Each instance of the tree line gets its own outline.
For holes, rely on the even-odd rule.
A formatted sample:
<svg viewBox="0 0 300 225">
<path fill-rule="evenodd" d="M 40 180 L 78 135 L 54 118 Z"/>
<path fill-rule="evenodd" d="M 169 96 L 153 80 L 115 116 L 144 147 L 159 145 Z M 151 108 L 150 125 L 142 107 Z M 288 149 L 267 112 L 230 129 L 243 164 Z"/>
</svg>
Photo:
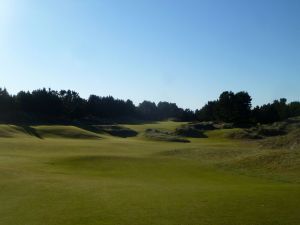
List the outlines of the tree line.
<svg viewBox="0 0 300 225">
<path fill-rule="evenodd" d="M 234 93 L 230 91 L 226 91 L 221 94 L 218 99 L 214 101 L 210 101 L 203 107 L 195 112 L 197 119 L 201 121 L 213 121 L 233 123 L 237 126 L 244 126 L 251 125 L 259 123 L 263 124 L 276 122 L 277 121 L 281 121 L 290 117 L 300 116 L 300 102 L 296 101 L 295 102 L 287 103 L 287 99 L 283 98 L 273 101 L 273 103 L 266 104 L 252 108 L 252 99 L 250 95 L 246 92 L 242 92 Z"/>
<path fill-rule="evenodd" d="M 11 123 L 22 122 L 49 122 L 49 123 L 82 121 L 99 122 L 106 120 L 109 121 L 125 121 L 144 120 L 157 121 L 172 118 L 179 121 L 211 121 L 232 123 L 238 126 L 252 125 L 258 123 L 271 123 L 277 121 L 283 120 L 289 117 L 300 116 L 300 102 L 295 102 L 287 103 L 287 100 L 283 98 L 268 104 L 252 108 L 252 97 L 246 92 L 240 92 L 234 93 L 230 91 L 223 92 L 217 100 L 209 102 L 199 110 L 193 111 L 189 109 L 183 109 L 179 107 L 174 103 L 164 102 L 155 103 L 150 101 L 144 101 L 136 107 L 131 100 L 124 100 L 116 99 L 111 96 L 103 97 L 95 95 L 90 95 L 88 99 L 82 98 L 77 92 L 69 90 L 56 91 L 51 89 L 40 89 L 30 92 L 21 91 L 15 95 L 10 95 L 5 88 L 0 88 L 0 122 L 7 122 Z"/>
<path fill-rule="evenodd" d="M 111 96 L 103 97 L 95 95 L 90 95 L 88 99 L 82 98 L 76 91 L 66 90 L 57 91 L 45 88 L 36 90 L 30 92 L 21 91 L 15 95 L 10 95 L 5 88 L 0 88 L 0 122 L 63 122 L 86 121 L 120 121 L 143 120 L 162 120 L 172 118 L 183 121 L 196 119 L 193 110 L 179 108 L 175 103 L 163 102 L 156 104 L 154 102 L 146 101 L 143 102 L 136 107 L 131 100 L 125 100 L 116 99 Z"/>
</svg>

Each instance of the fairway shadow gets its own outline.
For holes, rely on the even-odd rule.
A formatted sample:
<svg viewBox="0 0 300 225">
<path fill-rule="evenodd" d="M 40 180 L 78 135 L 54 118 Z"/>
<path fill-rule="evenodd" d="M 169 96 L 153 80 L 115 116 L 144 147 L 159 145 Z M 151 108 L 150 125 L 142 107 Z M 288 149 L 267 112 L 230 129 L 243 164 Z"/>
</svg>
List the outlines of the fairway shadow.
<svg viewBox="0 0 300 225">
<path fill-rule="evenodd" d="M 84 130 L 95 133 L 100 134 L 106 133 L 113 136 L 124 138 L 130 137 L 134 137 L 138 135 L 138 134 L 139 133 L 134 130 L 124 127 L 116 125 L 79 125 L 75 126 L 77 127 Z"/>
</svg>

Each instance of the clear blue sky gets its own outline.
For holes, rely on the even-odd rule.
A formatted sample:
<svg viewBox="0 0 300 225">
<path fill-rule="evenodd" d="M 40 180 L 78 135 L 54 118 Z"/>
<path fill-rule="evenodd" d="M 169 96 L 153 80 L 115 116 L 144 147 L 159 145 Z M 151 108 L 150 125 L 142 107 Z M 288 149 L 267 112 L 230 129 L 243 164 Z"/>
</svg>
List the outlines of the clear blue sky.
<svg viewBox="0 0 300 225">
<path fill-rule="evenodd" d="M 248 91 L 253 97 L 254 105 L 269 102 L 276 98 L 285 97 L 290 101 L 300 100 L 300 0 L 157 0 L 12 0 L 0 0 L 0 86 L 5 87 L 12 93 L 44 87 L 56 89 L 72 89 L 78 91 L 85 98 L 91 93 L 99 95 L 112 95 L 117 98 L 132 99 L 136 104 L 145 99 L 157 102 L 163 100 L 175 102 L 180 106 L 195 109 L 200 107 L 209 100 L 216 99 L 223 90 Z"/>
</svg>

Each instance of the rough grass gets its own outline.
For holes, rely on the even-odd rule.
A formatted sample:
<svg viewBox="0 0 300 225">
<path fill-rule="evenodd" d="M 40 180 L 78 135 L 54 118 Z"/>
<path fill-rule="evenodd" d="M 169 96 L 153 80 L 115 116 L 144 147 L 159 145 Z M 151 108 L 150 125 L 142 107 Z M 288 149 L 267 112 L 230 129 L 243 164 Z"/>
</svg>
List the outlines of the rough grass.
<svg viewBox="0 0 300 225">
<path fill-rule="evenodd" d="M 156 141 L 176 142 L 188 143 L 191 142 L 187 139 L 183 138 L 175 133 L 173 132 L 169 132 L 164 130 L 152 129 L 146 129 L 144 133 L 144 137 L 147 139 L 153 140 Z"/>
<path fill-rule="evenodd" d="M 183 123 L 167 122 L 162 123 L 125 126 L 140 133 L 138 136 L 124 139 L 107 134 L 97 133 L 82 128 L 42 126 L 30 127 L 35 130 L 13 126 L 0 126 L 0 134 L 10 134 L 0 138 L 0 225 L 28 224 L 33 225 L 117 225 L 148 225 L 152 224 L 165 225 L 199 225 L 230 225 L 234 224 L 253 225 L 291 225 L 298 224 L 300 220 L 300 186 L 299 149 L 270 149 L 262 147 L 255 141 L 247 142 L 228 139 L 228 135 L 238 130 L 214 130 L 204 132 L 209 138 L 187 138 L 191 143 L 183 143 L 147 140 L 142 136 L 145 129 L 161 129 L 171 133 Z M 104 138 L 84 138 L 88 135 Z M 36 138 L 35 132 L 43 138 Z"/>
<path fill-rule="evenodd" d="M 123 126 L 113 125 L 95 125 L 97 126 L 92 126 L 95 130 L 96 132 L 108 134 L 110 135 L 124 138 L 137 136 L 138 132 L 135 131 L 129 128 Z"/>
<path fill-rule="evenodd" d="M 195 127 L 191 127 L 186 125 L 184 126 L 182 126 L 176 129 L 175 132 L 177 135 L 186 137 L 197 138 L 205 138 L 208 136 L 204 135 L 203 131 L 198 131 L 200 130 L 193 128 Z"/>
<path fill-rule="evenodd" d="M 276 149 L 276 148 L 287 149 L 295 149 L 300 148 L 300 120 L 299 116 L 294 118 L 291 118 L 281 122 L 277 122 L 272 124 L 266 125 L 259 125 L 250 129 L 235 129 L 234 131 L 232 128 L 228 134 L 228 138 L 242 140 L 246 140 L 263 139 L 259 142 L 262 147 Z"/>
<path fill-rule="evenodd" d="M 73 126 L 48 125 L 46 126 L 25 126 L 18 125 L 20 126 L 14 125 L 0 125 L 0 138 L 13 137 L 34 137 L 42 139 L 45 138 L 60 138 L 83 139 L 98 139 L 101 137 L 100 136 L 93 132 Z"/>
<path fill-rule="evenodd" d="M 283 148 L 292 150 L 295 149 L 300 148 L 300 129 L 297 129 L 285 135 L 273 138 L 269 138 L 262 141 L 261 143 L 263 147 L 274 148 Z"/>
</svg>

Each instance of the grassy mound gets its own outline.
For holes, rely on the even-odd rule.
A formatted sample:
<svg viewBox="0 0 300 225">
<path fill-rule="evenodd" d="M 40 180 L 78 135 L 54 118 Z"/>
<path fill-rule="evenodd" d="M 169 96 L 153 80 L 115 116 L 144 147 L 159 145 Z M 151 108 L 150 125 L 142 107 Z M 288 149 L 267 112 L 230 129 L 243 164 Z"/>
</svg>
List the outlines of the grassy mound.
<svg viewBox="0 0 300 225">
<path fill-rule="evenodd" d="M 265 137 L 269 137 L 282 135 L 286 134 L 286 131 L 283 129 L 279 127 L 272 127 L 264 126 L 261 126 L 257 127 L 257 128 L 253 130 L 253 132 L 257 132 L 257 134 Z"/>
<path fill-rule="evenodd" d="M 198 123 L 189 123 L 188 126 L 197 130 L 204 131 L 209 131 L 219 129 L 230 129 L 234 128 L 233 124 L 231 123 L 224 123 L 208 122 L 200 122 Z"/>
<path fill-rule="evenodd" d="M 263 147 L 274 148 L 296 149 L 300 149 L 300 129 L 298 129 L 293 131 L 292 131 L 286 135 L 281 136 L 272 138 L 269 138 L 262 141 L 262 145 Z"/>
<path fill-rule="evenodd" d="M 266 125 L 259 125 L 250 129 L 240 129 L 233 132 L 228 135 L 229 138 L 236 139 L 263 139 L 259 142 L 261 147 L 274 149 L 278 148 L 287 149 L 300 149 L 300 117 L 296 118 L 291 118 L 284 121 Z"/>
<path fill-rule="evenodd" d="M 176 129 L 175 132 L 177 135 L 186 137 L 197 138 L 207 138 L 207 136 L 203 134 L 203 132 L 196 129 L 192 127 L 185 125 L 183 126 L 182 126 Z"/>
<path fill-rule="evenodd" d="M 4 138 L 15 137 L 27 136 L 31 136 L 39 138 L 64 138 L 87 139 L 96 139 L 100 138 L 99 134 L 108 134 L 114 136 L 126 138 L 124 137 L 135 137 L 138 133 L 131 129 L 125 127 L 114 125 L 100 125 L 90 126 L 86 125 L 80 126 L 51 125 L 39 126 L 30 126 L 4 125 L 0 125 L 0 137 Z"/>
<path fill-rule="evenodd" d="M 263 128 L 259 127 L 261 128 L 248 129 L 244 129 L 233 132 L 228 135 L 229 138 L 236 139 L 253 139 L 251 140 L 263 139 L 267 137 L 273 137 L 282 135 L 286 134 L 284 131 L 276 129 Z"/>
<path fill-rule="evenodd" d="M 270 152 L 248 156 L 238 160 L 237 160 L 232 163 L 241 168 L 249 168 L 256 169 L 261 168 L 273 170 L 287 169 L 288 166 L 293 167 L 295 166 L 295 164 L 290 162 L 292 160 L 291 155 L 286 152 L 281 152 L 277 151 L 275 152 Z"/>
<path fill-rule="evenodd" d="M 20 127 L 13 125 L 0 125 L 0 137 L 6 138 L 10 137 L 14 137 L 25 133 L 25 131 Z"/>
<path fill-rule="evenodd" d="M 62 138 L 81 139 L 98 139 L 101 137 L 96 134 L 92 132 L 73 126 L 64 126 L 56 125 L 58 126 L 52 125 L 54 126 L 39 126 L 33 127 L 41 138 Z"/>
<path fill-rule="evenodd" d="M 4 138 L 21 137 L 27 137 L 32 136 L 36 137 L 41 138 L 40 136 L 33 127 L 24 125 L 18 125 L 20 126 L 14 125 L 0 125 L 0 137 Z"/>
<path fill-rule="evenodd" d="M 222 165 L 227 168 L 243 173 L 251 175 L 271 178 L 275 178 L 281 180 L 291 181 L 299 183 L 300 181 L 299 175 L 300 167 L 300 151 L 289 151 L 282 149 L 272 150 L 267 151 L 265 150 L 259 151 L 255 154 L 251 154 L 247 156 L 236 158 Z"/>
<path fill-rule="evenodd" d="M 243 129 L 236 131 L 232 133 L 228 136 L 229 138 L 238 139 L 262 139 L 268 137 L 273 137 L 283 135 L 287 134 L 285 133 L 287 132 L 280 128 L 271 127 L 267 126 L 259 126 L 249 129 Z"/>
<path fill-rule="evenodd" d="M 240 129 L 242 130 L 237 130 L 228 134 L 227 137 L 233 139 L 247 139 L 249 140 L 262 139 L 262 136 L 261 136 L 255 132 L 253 132 L 249 130 L 244 130 Z"/>
<path fill-rule="evenodd" d="M 124 126 L 112 125 L 96 125 L 98 126 L 93 126 L 96 130 L 96 132 L 109 134 L 110 135 L 124 138 L 128 137 L 132 137 L 137 136 L 138 132 L 135 131 L 129 128 L 123 127 Z"/>
<path fill-rule="evenodd" d="M 212 122 L 202 122 L 198 123 L 193 123 L 189 124 L 190 127 L 195 129 L 198 130 L 204 131 L 208 130 L 212 130 L 216 129 L 215 124 Z"/>
<path fill-rule="evenodd" d="M 176 142 L 189 143 L 190 141 L 179 136 L 171 132 L 162 130 L 154 129 L 146 129 L 144 133 L 144 136 L 148 139 L 159 141 Z"/>
<path fill-rule="evenodd" d="M 17 126 L 9 125 L 0 125 L 0 137 L 4 137 L 4 138 L 8 137 L 12 137 L 19 133 L 19 132 L 17 128 Z"/>
</svg>

